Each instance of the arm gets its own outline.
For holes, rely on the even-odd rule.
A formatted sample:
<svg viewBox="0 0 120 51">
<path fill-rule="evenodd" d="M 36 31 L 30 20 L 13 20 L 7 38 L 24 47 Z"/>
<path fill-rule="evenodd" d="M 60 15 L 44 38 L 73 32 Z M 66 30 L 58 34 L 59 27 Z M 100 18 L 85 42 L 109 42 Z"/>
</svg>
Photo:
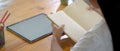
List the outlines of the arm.
<svg viewBox="0 0 120 51">
<path fill-rule="evenodd" d="M 53 36 L 52 39 L 51 47 L 51 51 L 63 51 L 63 50 L 60 45 L 55 36 Z"/>
<path fill-rule="evenodd" d="M 53 34 L 51 46 L 51 51 L 63 51 L 63 50 L 60 45 L 60 38 L 63 33 L 63 29 L 64 25 L 62 25 L 59 27 L 58 27 L 54 25 L 53 26 Z"/>
</svg>

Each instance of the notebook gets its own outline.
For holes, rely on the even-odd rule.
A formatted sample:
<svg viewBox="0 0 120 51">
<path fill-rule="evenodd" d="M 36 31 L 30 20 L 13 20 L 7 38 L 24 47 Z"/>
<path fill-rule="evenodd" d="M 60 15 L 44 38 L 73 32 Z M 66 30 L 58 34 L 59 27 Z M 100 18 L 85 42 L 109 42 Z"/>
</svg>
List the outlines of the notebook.
<svg viewBox="0 0 120 51">
<path fill-rule="evenodd" d="M 8 26 L 7 25 L 7 29 L 14 33 L 14 34 L 19 36 L 21 38 L 30 43 L 32 43 L 47 36 L 51 34 L 52 30 L 52 22 L 51 22 L 46 14 L 42 13 L 42 14 L 37 15 L 27 19 L 21 21 Z"/>
<path fill-rule="evenodd" d="M 50 21 L 54 21 L 52 22 L 59 26 L 63 24 L 65 25 L 64 30 L 65 34 L 69 36 L 74 42 L 78 42 L 82 37 L 84 37 L 85 34 L 93 27 L 100 22 L 100 21 L 104 18 L 95 11 L 93 10 L 88 10 L 89 6 L 85 1 L 81 0 L 77 0 L 74 2 L 73 3 L 62 10 L 61 10 L 56 13 L 49 15 L 47 16 L 52 20 Z"/>
</svg>

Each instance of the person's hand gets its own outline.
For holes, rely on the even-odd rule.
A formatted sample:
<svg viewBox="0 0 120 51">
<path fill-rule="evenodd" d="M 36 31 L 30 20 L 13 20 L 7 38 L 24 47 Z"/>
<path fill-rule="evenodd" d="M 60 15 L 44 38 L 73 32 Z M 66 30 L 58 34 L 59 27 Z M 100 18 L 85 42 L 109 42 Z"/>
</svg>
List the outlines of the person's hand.
<svg viewBox="0 0 120 51">
<path fill-rule="evenodd" d="M 95 11 L 102 16 L 103 16 L 101 9 L 93 6 L 94 5 L 90 5 L 88 9 L 89 10 L 94 10 Z"/>
<path fill-rule="evenodd" d="M 63 51 L 62 47 L 60 45 L 60 38 L 63 34 L 63 31 L 64 25 L 59 26 L 59 27 L 55 25 L 51 25 L 53 26 L 53 34 L 51 46 L 51 51 Z"/>
<path fill-rule="evenodd" d="M 96 8 L 94 6 L 90 5 L 89 4 L 88 10 L 95 10 Z"/>
<path fill-rule="evenodd" d="M 76 43 L 70 38 L 60 39 L 63 34 L 64 36 L 64 26 L 66 25 L 63 24 L 60 26 L 53 25 L 53 34 L 51 46 L 51 51 L 65 51 L 63 49 L 65 48 L 63 47 L 67 47 L 70 46 L 68 47 L 72 46 L 71 47 Z M 70 51 L 69 47 L 67 50 L 66 48 L 67 51 Z M 67 46 L 64 45 L 66 44 Z"/>
<path fill-rule="evenodd" d="M 63 34 L 64 24 L 62 24 L 62 25 L 58 27 L 55 25 L 53 25 L 53 34 L 56 38 L 59 43 L 60 39 L 60 38 Z"/>
</svg>

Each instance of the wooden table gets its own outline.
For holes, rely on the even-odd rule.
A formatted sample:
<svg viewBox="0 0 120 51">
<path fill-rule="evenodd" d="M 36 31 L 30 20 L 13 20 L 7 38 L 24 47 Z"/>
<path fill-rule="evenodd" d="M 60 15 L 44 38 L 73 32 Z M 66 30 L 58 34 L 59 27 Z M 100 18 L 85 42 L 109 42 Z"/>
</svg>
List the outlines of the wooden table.
<svg viewBox="0 0 120 51">
<path fill-rule="evenodd" d="M 1 13 L 4 13 L 7 9 L 11 14 L 11 15 L 6 22 L 6 26 L 13 24 L 20 21 L 24 19 L 26 19 L 32 16 L 42 13 L 50 14 L 55 13 L 58 9 L 58 8 L 62 9 L 60 8 L 64 8 L 64 6 L 60 7 L 59 8 L 60 4 L 60 0 L 13 0 L 12 3 L 9 4 L 5 9 L 1 10 L 0 11 L 0 16 L 4 15 Z M 19 37 L 10 32 L 6 30 L 5 31 L 5 44 L 3 48 L 1 49 L 0 50 L 1 51 L 50 51 L 51 45 L 51 37 L 53 36 L 49 36 L 32 44 L 30 44 L 23 40 Z M 68 42 L 72 42 L 71 40 L 67 40 L 69 41 L 66 43 L 62 43 L 61 45 L 65 51 L 69 51 L 68 49 L 74 44 L 69 44 Z M 69 45 L 64 45 L 67 44 Z"/>
</svg>

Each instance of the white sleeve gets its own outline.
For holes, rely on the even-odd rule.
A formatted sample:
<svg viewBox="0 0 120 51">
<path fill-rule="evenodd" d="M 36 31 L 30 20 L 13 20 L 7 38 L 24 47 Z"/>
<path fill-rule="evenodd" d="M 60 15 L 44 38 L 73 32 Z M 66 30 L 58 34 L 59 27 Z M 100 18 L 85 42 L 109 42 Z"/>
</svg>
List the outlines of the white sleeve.
<svg viewBox="0 0 120 51">
<path fill-rule="evenodd" d="M 83 36 L 74 46 L 70 51 L 113 51 L 113 47 L 112 42 L 111 34 L 107 26 L 106 22 L 103 21 L 94 27 Z"/>
</svg>

